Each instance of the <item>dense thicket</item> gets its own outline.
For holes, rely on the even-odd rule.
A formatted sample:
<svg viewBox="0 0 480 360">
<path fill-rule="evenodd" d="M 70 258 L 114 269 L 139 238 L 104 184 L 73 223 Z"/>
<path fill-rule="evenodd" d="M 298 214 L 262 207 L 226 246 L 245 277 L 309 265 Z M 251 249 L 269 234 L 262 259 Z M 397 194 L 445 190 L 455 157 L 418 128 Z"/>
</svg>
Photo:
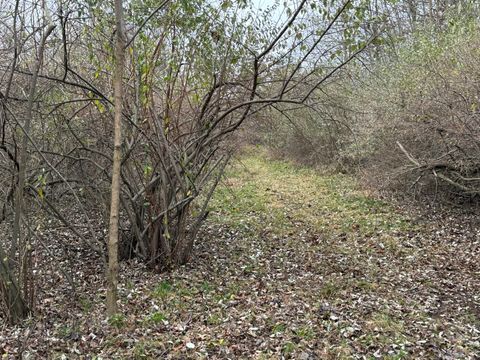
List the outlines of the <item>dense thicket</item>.
<svg viewBox="0 0 480 360">
<path fill-rule="evenodd" d="M 382 45 L 371 49 L 361 60 L 344 72 L 327 88 L 317 108 L 292 111 L 287 118 L 272 115 L 273 121 L 264 120 L 256 130 L 263 134 L 257 141 L 263 141 L 278 155 L 317 166 L 327 166 L 336 170 L 356 173 L 376 189 L 395 189 L 399 195 L 434 198 L 475 199 L 480 191 L 480 170 L 479 59 L 479 39 L 478 6 L 471 2 L 457 2 L 435 13 L 427 12 L 425 17 L 412 19 L 412 9 L 404 8 L 412 27 L 400 31 L 390 28 L 384 33 Z M 418 1 L 416 15 L 425 3 Z"/>
<path fill-rule="evenodd" d="M 120 155 L 120 216 L 112 211 L 110 233 L 114 248 L 117 241 L 116 228 L 119 217 L 121 254 L 141 258 L 151 269 L 166 270 L 190 260 L 197 233 L 207 213 L 207 205 L 235 146 L 235 135 L 241 124 L 271 109 L 285 115 L 291 107 L 315 109 L 324 86 L 344 67 L 378 37 L 377 17 L 366 11 L 369 0 L 321 2 L 305 0 L 284 5 L 275 4 L 258 15 L 246 2 L 190 0 L 116 1 L 116 9 L 124 8 L 124 21 L 119 21 L 110 3 L 96 0 L 51 2 L 16 0 L 0 0 L 0 217 L 5 237 L 0 244 L 0 282 L 4 313 L 14 322 L 33 309 L 35 294 L 33 271 L 38 246 L 49 250 L 49 243 L 38 230 L 54 219 L 72 236 L 95 251 L 99 260 L 106 266 L 105 237 L 109 209 L 118 197 L 109 195 L 116 189 L 112 154 Z M 114 139 L 113 117 L 122 114 L 123 137 Z M 114 51 L 119 38 L 124 39 L 123 51 Z M 114 86 L 122 94 L 121 103 L 114 99 Z M 72 270 L 65 266 L 66 275 L 73 284 Z M 115 72 L 121 78 L 113 85 Z M 109 261 L 118 252 L 112 250 Z M 269 15 L 279 13 L 277 20 Z"/>
</svg>

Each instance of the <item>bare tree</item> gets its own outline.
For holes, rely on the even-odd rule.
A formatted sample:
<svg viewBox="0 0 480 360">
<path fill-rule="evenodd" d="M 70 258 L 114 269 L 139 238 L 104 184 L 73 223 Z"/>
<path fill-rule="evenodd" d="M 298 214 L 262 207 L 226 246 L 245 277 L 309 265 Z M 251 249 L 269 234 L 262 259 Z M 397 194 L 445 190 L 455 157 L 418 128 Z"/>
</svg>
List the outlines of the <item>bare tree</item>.
<svg viewBox="0 0 480 360">
<path fill-rule="evenodd" d="M 12 322 L 17 322 L 28 314 L 33 306 L 34 298 L 34 292 L 31 255 L 32 250 L 29 238 L 23 233 L 23 223 L 27 221 L 24 212 L 24 194 L 26 186 L 27 168 L 29 157 L 28 145 L 31 135 L 31 127 L 33 120 L 33 110 L 37 89 L 37 83 L 42 66 L 46 43 L 55 26 L 48 21 L 48 14 L 43 19 L 48 22 L 41 38 L 29 87 L 29 92 L 27 100 L 24 121 L 18 124 L 21 130 L 21 139 L 18 160 L 15 154 L 15 162 L 18 173 L 17 182 L 11 190 L 15 190 L 13 233 L 9 256 L 8 257 L 2 243 L 0 247 L 2 284 L 5 304 L 9 318 Z M 7 148 L 4 143 L 5 139 L 6 114 L 4 101 L 7 101 L 13 81 L 13 75 L 16 69 L 19 53 L 19 45 L 17 23 L 20 1 L 15 2 L 13 26 L 14 38 L 14 55 L 6 90 L 2 100 L 2 113 L 3 121 L 2 128 L 2 148 L 8 152 Z"/>
</svg>

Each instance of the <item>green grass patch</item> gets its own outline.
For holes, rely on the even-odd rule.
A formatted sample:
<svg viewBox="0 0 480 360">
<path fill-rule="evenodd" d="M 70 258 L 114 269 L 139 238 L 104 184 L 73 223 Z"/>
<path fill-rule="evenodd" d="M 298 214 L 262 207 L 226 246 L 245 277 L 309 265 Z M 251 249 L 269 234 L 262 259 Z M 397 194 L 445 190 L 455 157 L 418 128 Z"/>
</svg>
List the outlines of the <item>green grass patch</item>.
<svg viewBox="0 0 480 360">
<path fill-rule="evenodd" d="M 272 334 L 276 334 L 283 333 L 285 332 L 287 328 L 285 324 L 281 323 L 276 323 L 272 328 Z"/>
<path fill-rule="evenodd" d="M 296 345 L 292 342 L 289 341 L 284 344 L 282 348 L 282 353 L 285 355 L 289 355 L 295 351 Z"/>
<path fill-rule="evenodd" d="M 308 326 L 304 326 L 296 330 L 295 333 L 298 337 L 306 340 L 309 341 L 315 338 L 316 335 L 315 330 Z"/>
<path fill-rule="evenodd" d="M 124 315 L 122 314 L 114 314 L 116 315 L 112 315 L 108 320 L 109 325 L 118 329 L 124 328 L 126 325 L 126 319 Z"/>
<path fill-rule="evenodd" d="M 272 232 L 281 235 L 288 234 L 300 222 L 325 233 L 357 232 L 361 234 L 369 234 L 388 231 L 402 231 L 412 228 L 408 218 L 400 214 L 387 203 L 376 199 L 361 189 L 352 177 L 340 174 L 334 175 L 326 175 L 309 168 L 300 167 L 288 162 L 268 159 L 262 149 L 250 152 L 228 168 L 225 181 L 218 188 L 210 205 L 212 220 L 252 234 L 267 228 Z"/>
<path fill-rule="evenodd" d="M 148 316 L 148 322 L 152 323 L 157 325 L 163 323 L 167 318 L 165 314 L 161 312 L 155 312 Z"/>
<path fill-rule="evenodd" d="M 173 289 L 172 285 L 168 282 L 167 281 L 163 281 L 157 285 L 153 291 L 153 294 L 155 297 L 162 298 L 162 299 L 167 297 L 173 290 Z"/>
</svg>

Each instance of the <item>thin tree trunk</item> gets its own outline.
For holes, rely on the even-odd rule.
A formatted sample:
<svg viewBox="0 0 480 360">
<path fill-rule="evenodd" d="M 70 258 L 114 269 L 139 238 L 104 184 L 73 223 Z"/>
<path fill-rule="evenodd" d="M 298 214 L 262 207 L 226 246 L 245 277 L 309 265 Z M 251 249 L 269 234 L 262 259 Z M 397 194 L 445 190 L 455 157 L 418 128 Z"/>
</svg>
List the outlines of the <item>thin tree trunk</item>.
<svg viewBox="0 0 480 360">
<path fill-rule="evenodd" d="M 123 101 L 123 76 L 125 56 L 125 37 L 123 18 L 123 7 L 122 0 L 115 0 L 116 34 L 115 68 L 114 79 L 114 100 L 115 104 L 114 113 L 114 147 L 112 177 L 111 194 L 111 203 L 109 227 L 108 249 L 109 259 L 107 275 L 107 315 L 111 316 L 118 312 L 117 305 L 118 265 L 118 239 L 119 233 L 118 228 L 119 224 L 120 190 L 121 144 L 122 140 L 121 129 L 121 125 Z"/>
<path fill-rule="evenodd" d="M 24 124 L 21 144 L 19 164 L 19 170 L 15 204 L 15 214 L 11 254 L 12 259 L 14 258 L 18 248 L 22 244 L 21 223 L 23 211 L 23 199 L 26 175 L 27 149 L 28 139 L 30 135 L 30 130 L 33 114 L 33 106 L 35 98 L 38 77 L 43 60 L 43 56 L 46 40 L 56 26 L 53 25 L 49 25 L 42 38 L 39 49 L 38 55 L 31 82 L 27 105 L 27 112 Z"/>
<path fill-rule="evenodd" d="M 6 255 L 1 243 L 0 245 L 0 292 L 2 295 L 5 306 L 7 310 L 7 316 L 10 323 L 15 324 L 27 317 L 30 310 L 25 302 L 17 283 L 15 276 L 10 267 L 8 261 L 4 261 Z"/>
<path fill-rule="evenodd" d="M 33 118 L 33 106 L 35 98 L 38 78 L 43 60 L 43 55 L 47 39 L 55 27 L 54 25 L 49 25 L 46 30 L 41 40 L 38 52 L 38 58 L 36 62 L 31 81 L 27 105 L 27 113 L 24 121 L 20 153 L 18 179 L 15 201 L 15 213 L 13 231 L 12 245 L 10 255 L 10 261 L 5 261 L 8 259 L 1 248 L 0 255 L 2 258 L 0 266 L 0 275 L 5 284 L 6 298 L 10 321 L 15 323 L 27 316 L 33 305 L 33 291 L 32 287 L 27 283 L 27 279 L 31 279 L 31 265 L 28 258 L 31 253 L 27 247 L 26 241 L 22 233 L 22 222 L 24 209 L 23 202 L 28 156 L 27 148 L 31 125 Z M 15 257 L 18 250 L 21 252 L 18 258 L 19 268 L 15 273 L 10 265 Z M 23 287 L 21 283 L 23 279 Z M 28 294 L 30 290 L 32 293 Z"/>
</svg>

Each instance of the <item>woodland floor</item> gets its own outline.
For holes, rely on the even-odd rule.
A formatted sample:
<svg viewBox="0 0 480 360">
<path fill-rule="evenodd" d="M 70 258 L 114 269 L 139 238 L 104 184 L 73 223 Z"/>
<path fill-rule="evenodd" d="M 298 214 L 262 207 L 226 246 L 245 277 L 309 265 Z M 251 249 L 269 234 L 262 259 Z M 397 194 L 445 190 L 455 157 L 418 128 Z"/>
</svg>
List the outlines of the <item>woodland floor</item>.
<svg viewBox="0 0 480 360">
<path fill-rule="evenodd" d="M 283 162 L 270 160 L 261 150 L 252 150 L 230 168 L 211 205 L 211 213 L 196 246 L 196 257 L 187 265 L 167 274 L 153 274 L 135 261 L 122 264 L 120 298 L 122 315 L 105 321 L 103 275 L 99 261 L 74 241 L 69 232 L 51 223 L 45 226 L 44 236 L 49 242 L 49 254 L 38 254 L 40 298 L 36 316 L 19 328 L 4 327 L 0 333 L 0 349 L 4 359 L 17 358 L 21 352 L 24 359 L 155 359 L 172 358 L 247 359 L 480 359 L 480 229 L 476 214 L 439 215 L 427 209 L 413 210 L 388 204 L 361 190 L 349 177 L 324 175 Z M 63 260 L 64 270 L 72 269 L 77 286 L 74 293 L 52 260 L 51 255 Z M 61 245 L 50 244 L 51 239 L 62 239 Z"/>
</svg>

